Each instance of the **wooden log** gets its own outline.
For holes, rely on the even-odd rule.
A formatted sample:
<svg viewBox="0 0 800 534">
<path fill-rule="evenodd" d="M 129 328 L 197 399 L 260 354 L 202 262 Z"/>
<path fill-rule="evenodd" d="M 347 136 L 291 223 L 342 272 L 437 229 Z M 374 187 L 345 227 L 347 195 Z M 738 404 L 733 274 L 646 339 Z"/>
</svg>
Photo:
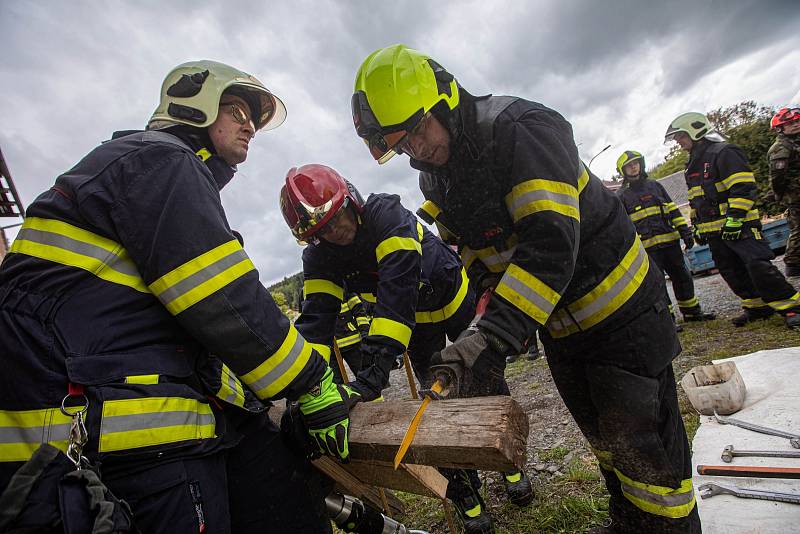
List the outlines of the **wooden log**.
<svg viewBox="0 0 800 534">
<path fill-rule="evenodd" d="M 400 499 L 389 491 L 384 491 L 384 495 L 390 510 L 385 510 L 383 499 L 378 488 L 362 481 L 354 474 L 349 472 L 346 468 L 331 457 L 324 456 L 311 461 L 315 467 L 335 481 L 335 489 L 341 493 L 356 497 L 393 517 L 405 514 L 404 505 Z"/>
<path fill-rule="evenodd" d="M 429 466 L 408 464 L 401 464 L 396 471 L 391 462 L 352 460 L 343 468 L 364 483 L 440 499 L 445 497 L 448 482 L 446 478 L 439 473 L 437 469 Z"/>
<path fill-rule="evenodd" d="M 525 466 L 526 444 L 529 427 L 527 416 L 518 404 L 509 396 L 472 398 L 432 401 L 423 416 L 414 439 L 404 459 L 404 463 L 445 467 L 505 471 Z M 350 413 L 350 450 L 352 459 L 370 462 L 391 462 L 419 405 L 419 401 L 408 400 L 357 404 Z"/>
</svg>

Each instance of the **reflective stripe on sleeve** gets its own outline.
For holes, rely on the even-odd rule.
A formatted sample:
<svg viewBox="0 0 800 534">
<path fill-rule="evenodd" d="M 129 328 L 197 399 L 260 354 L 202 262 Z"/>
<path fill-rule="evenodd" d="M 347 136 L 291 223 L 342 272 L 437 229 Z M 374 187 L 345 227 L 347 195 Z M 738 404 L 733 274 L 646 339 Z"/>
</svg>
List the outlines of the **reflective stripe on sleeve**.
<svg viewBox="0 0 800 534">
<path fill-rule="evenodd" d="M 754 204 L 754 200 L 746 198 L 728 198 L 728 209 L 738 209 L 742 210 L 746 212 L 751 210 Z"/>
<path fill-rule="evenodd" d="M 311 356 L 312 348 L 297 331 L 294 326 L 290 325 L 289 330 L 280 347 L 256 368 L 240 377 L 243 382 L 261 399 L 270 399 L 276 395 L 293 381 L 303 369 Z"/>
<path fill-rule="evenodd" d="M 505 272 L 495 291 L 499 295 L 539 323 L 544 325 L 560 298 L 560 294 L 533 275 L 512 263 Z"/>
<path fill-rule="evenodd" d="M 394 252 L 405 250 L 410 251 L 415 251 L 421 255 L 422 254 L 421 237 L 421 225 L 417 222 L 418 230 L 418 237 L 400 237 L 396 236 L 388 238 L 379 243 L 375 250 L 377 263 L 380 263 L 384 257 Z"/>
<path fill-rule="evenodd" d="M 67 451 L 68 437 L 72 420 L 70 416 L 64 415 L 59 408 L 47 408 L 47 409 L 16 411 L 0 410 L 0 462 L 16 462 L 29 460 L 34 452 L 45 442 L 65 452 Z"/>
<path fill-rule="evenodd" d="M 228 242 L 218 246 L 183 264 L 149 285 L 150 289 L 173 315 L 178 314 L 223 288 L 255 268 L 252 262 L 247 256 L 237 239 Z"/>
<path fill-rule="evenodd" d="M 25 220 L 9 252 L 23 254 L 84 270 L 106 281 L 126 286 L 143 293 L 150 293 L 127 252 L 120 244 L 86 230 L 58 220 L 30 217 Z"/>
<path fill-rule="evenodd" d="M 357 332 L 352 334 L 345 337 L 340 338 L 336 338 L 337 345 L 341 348 L 348 347 L 356 344 L 360 342 L 361 338 L 360 333 Z"/>
<path fill-rule="evenodd" d="M 699 186 L 693 186 L 688 189 L 688 199 L 691 200 L 695 198 L 702 197 L 704 194 L 701 186 L 697 185 Z"/>
<path fill-rule="evenodd" d="M 629 214 L 631 221 L 636 222 L 641 220 L 647 217 L 655 215 L 661 215 L 661 208 L 658 206 L 651 206 L 649 207 L 635 211 Z"/>
<path fill-rule="evenodd" d="M 216 393 L 216 397 L 228 403 L 236 406 L 243 407 L 245 399 L 243 386 L 232 370 L 226 365 L 222 363 L 220 380 L 221 384 L 220 388 Z"/>
<path fill-rule="evenodd" d="M 657 235 L 642 241 L 644 247 L 647 248 L 660 244 L 672 242 L 680 239 L 680 234 L 676 231 Z"/>
<path fill-rule="evenodd" d="M 377 298 L 375 294 L 373 293 L 359 293 L 359 296 L 364 300 L 371 303 L 377 303 Z"/>
<path fill-rule="evenodd" d="M 412 333 L 411 328 L 404 324 L 384 317 L 375 317 L 372 321 L 369 333 L 370 336 L 375 335 L 381 335 L 392 339 L 407 347 Z"/>
<path fill-rule="evenodd" d="M 427 214 L 434 220 L 436 220 L 440 214 L 441 210 L 435 203 L 430 200 L 425 200 L 422 204 L 420 209 L 421 209 Z"/>
<path fill-rule="evenodd" d="M 715 183 L 715 188 L 720 192 L 728 190 L 734 185 L 741 183 L 749 183 L 756 184 L 753 172 L 740 172 L 738 173 L 734 173 L 723 180 Z"/>
<path fill-rule="evenodd" d="M 309 279 L 304 280 L 303 289 L 304 298 L 308 298 L 309 295 L 316 293 L 323 293 L 331 295 L 341 301 L 343 300 L 344 292 L 343 288 L 331 281 L 322 279 Z"/>
<path fill-rule="evenodd" d="M 309 343 L 312 348 L 318 352 L 322 356 L 326 363 L 330 363 L 331 351 L 331 346 L 317 343 Z"/>
<path fill-rule="evenodd" d="M 453 299 L 441 309 L 429 311 L 417 311 L 415 314 L 416 323 L 431 323 L 442 322 L 450 318 L 459 308 L 467 295 L 469 283 L 466 272 L 462 266 L 459 286 Z"/>
<path fill-rule="evenodd" d="M 551 211 L 580 220 L 580 215 L 577 189 L 568 183 L 542 179 L 532 179 L 516 185 L 505 198 L 506 206 L 515 223 L 527 216 L 541 211 Z"/>
</svg>

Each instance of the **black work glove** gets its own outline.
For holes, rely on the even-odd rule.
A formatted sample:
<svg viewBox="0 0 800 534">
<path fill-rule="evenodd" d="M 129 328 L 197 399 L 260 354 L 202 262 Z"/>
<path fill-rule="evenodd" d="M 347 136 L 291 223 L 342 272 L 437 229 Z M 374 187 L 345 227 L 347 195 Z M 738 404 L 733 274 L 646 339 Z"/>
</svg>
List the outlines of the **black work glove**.
<svg viewBox="0 0 800 534">
<path fill-rule="evenodd" d="M 707 240 L 705 236 L 700 232 L 698 226 L 693 226 L 692 229 L 694 240 L 697 244 L 703 245 L 707 245 Z"/>
<path fill-rule="evenodd" d="M 322 454 L 309 434 L 301 413 L 297 402 L 288 402 L 281 418 L 280 425 L 281 434 L 284 441 L 288 448 L 294 453 L 303 458 L 313 459 L 321 456 Z"/>
<path fill-rule="evenodd" d="M 683 240 L 685 246 L 685 250 L 689 250 L 694 247 L 695 241 L 691 234 L 688 234 L 684 235 Z"/>
<path fill-rule="evenodd" d="M 382 391 L 389 384 L 389 372 L 397 366 L 398 358 L 402 361 L 402 354 L 398 355 L 388 347 L 367 342 L 362 342 L 361 346 L 362 358 L 362 370 L 358 372 L 356 380 L 347 385 L 360 395 L 363 401 L 370 401 L 380 397 Z"/>
<path fill-rule="evenodd" d="M 478 326 L 477 333 L 457 339 L 454 343 L 432 356 L 430 366 L 435 381 L 440 380 L 447 386 L 443 394 L 448 397 L 489 395 L 495 393 L 497 380 L 503 380 L 506 356 L 515 352 L 512 346 L 489 331 Z"/>
</svg>

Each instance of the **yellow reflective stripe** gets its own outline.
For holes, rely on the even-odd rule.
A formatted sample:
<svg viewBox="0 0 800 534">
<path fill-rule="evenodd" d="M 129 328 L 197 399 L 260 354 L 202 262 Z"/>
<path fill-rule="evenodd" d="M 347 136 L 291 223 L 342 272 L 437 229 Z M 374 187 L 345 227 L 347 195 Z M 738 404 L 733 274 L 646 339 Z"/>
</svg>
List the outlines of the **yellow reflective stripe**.
<svg viewBox="0 0 800 534">
<path fill-rule="evenodd" d="M 652 206 L 639 210 L 635 211 L 629 214 L 630 219 L 634 222 L 641 220 L 649 216 L 657 215 L 661 215 L 661 208 L 658 206 Z"/>
<path fill-rule="evenodd" d="M 232 240 L 206 252 L 199 256 L 186 262 L 158 279 L 149 286 L 152 291 L 172 314 L 176 315 L 218 291 L 247 273 L 256 268 L 236 239 Z"/>
<path fill-rule="evenodd" d="M 541 324 L 545 323 L 561 297 L 559 293 L 551 288 L 535 276 L 514 264 L 510 264 L 494 292 Z"/>
<path fill-rule="evenodd" d="M 304 368 L 312 354 L 312 348 L 297 331 L 294 326 L 290 325 L 289 330 L 280 347 L 256 368 L 240 377 L 260 399 L 270 399 L 276 395 L 293 381 Z"/>
<path fill-rule="evenodd" d="M 43 443 L 48 443 L 66 453 L 72 418 L 63 414 L 59 408 L 47 408 L 45 409 L 17 411 L 0 410 L 0 462 L 11 462 L 26 461 L 30 459 L 32 455 Z M 74 411 L 81 408 L 75 406 Z"/>
<path fill-rule="evenodd" d="M 551 211 L 580 220 L 578 193 L 577 189 L 568 183 L 542 179 L 532 179 L 516 185 L 505 198 L 507 208 L 515 223 L 527 216 L 541 211 Z"/>
<path fill-rule="evenodd" d="M 330 363 L 331 352 L 332 352 L 331 346 L 322 344 L 314 343 L 309 343 L 309 345 L 321 355 L 326 362 L 326 363 Z"/>
<path fill-rule="evenodd" d="M 697 227 L 700 233 L 710 233 L 717 232 L 721 230 L 725 223 L 725 218 L 714 221 L 708 222 L 701 222 L 696 224 Z"/>
<path fill-rule="evenodd" d="M 683 216 L 679 216 L 674 217 L 671 221 L 671 224 L 675 227 L 687 226 L 687 223 Z"/>
<path fill-rule="evenodd" d="M 445 321 L 455 314 L 463 302 L 467 294 L 469 283 L 465 269 L 462 266 L 461 273 L 461 278 L 457 292 L 453 299 L 441 309 L 429 311 L 417 311 L 415 314 L 416 323 L 433 323 Z"/>
<path fill-rule="evenodd" d="M 689 188 L 688 193 L 688 199 L 691 200 L 695 198 L 703 196 L 704 194 L 701 186 L 694 186 Z"/>
<path fill-rule="evenodd" d="M 372 321 L 369 333 L 370 336 L 375 335 L 381 335 L 395 340 L 402 344 L 406 348 L 408 345 L 412 332 L 411 328 L 404 324 L 384 317 L 375 317 Z"/>
<path fill-rule="evenodd" d="M 582 193 L 585 188 L 588 184 L 589 179 L 589 175 L 587 170 L 583 164 L 581 163 L 582 172 L 579 176 L 577 181 L 578 185 L 578 189 L 577 190 L 579 194 Z"/>
<path fill-rule="evenodd" d="M 369 325 L 371 320 L 367 317 L 361 316 L 357 316 L 356 319 L 357 325 L 362 326 Z"/>
<path fill-rule="evenodd" d="M 715 188 L 720 192 L 730 189 L 733 185 L 741 183 L 751 183 L 755 184 L 755 179 L 752 172 L 741 172 L 733 174 L 719 182 L 715 183 Z"/>
<path fill-rule="evenodd" d="M 200 148 L 195 154 L 204 162 L 212 156 L 212 155 L 209 150 L 205 148 Z"/>
<path fill-rule="evenodd" d="M 465 246 L 461 251 L 461 257 L 464 267 L 468 270 L 474 262 L 478 258 L 475 252 L 470 248 Z"/>
<path fill-rule="evenodd" d="M 81 269 L 109 282 L 126 286 L 143 293 L 149 292 L 136 267 L 121 244 L 86 230 L 58 220 L 29 217 L 24 222 L 9 252 L 22 254 Z"/>
<path fill-rule="evenodd" d="M 686 300 L 677 300 L 677 305 L 678 303 L 679 308 L 691 308 L 699 305 L 699 301 L 697 297 L 696 296 Z"/>
<path fill-rule="evenodd" d="M 149 397 L 133 399 L 107 400 L 103 402 L 100 430 L 99 452 L 110 452 L 191 440 L 215 438 L 215 418 L 209 404 L 194 399 L 173 397 Z"/>
<path fill-rule="evenodd" d="M 680 235 L 677 231 L 673 231 L 673 232 L 662 234 L 657 235 L 642 241 L 644 247 L 647 248 L 660 244 L 671 242 L 680 239 Z"/>
<path fill-rule="evenodd" d="M 426 213 L 433 219 L 437 219 L 441 212 L 441 209 L 433 202 L 429 200 L 425 200 L 421 206 L 421 209 Z"/>
<path fill-rule="evenodd" d="M 342 348 L 354 345 L 360 342 L 361 338 L 360 333 L 357 332 L 351 335 L 341 338 L 336 337 L 336 341 L 339 347 Z"/>
<path fill-rule="evenodd" d="M 590 446 L 591 450 L 595 455 L 598 460 L 599 465 L 604 469 L 609 471 L 613 470 L 613 466 L 612 461 L 613 457 L 612 452 L 594 448 Z"/>
<path fill-rule="evenodd" d="M 568 313 L 564 310 L 560 310 L 552 315 L 547 324 L 548 330 L 553 337 L 563 337 L 582 330 L 586 330 L 597 324 L 615 312 L 632 296 L 642 283 L 649 269 L 649 261 L 648 256 L 637 234 L 631 247 L 618 265 L 608 274 L 604 280 L 584 296 L 567 306 Z"/>
<path fill-rule="evenodd" d="M 675 203 L 671 201 L 663 204 L 664 207 L 666 208 L 667 212 L 670 212 L 678 209 Z"/>
<path fill-rule="evenodd" d="M 368 302 L 373 303 L 377 303 L 377 299 L 374 293 L 359 293 L 360 297 Z"/>
<path fill-rule="evenodd" d="M 789 298 L 784 300 L 775 301 L 771 301 L 767 302 L 770 307 L 778 311 L 784 311 L 796 307 L 800 306 L 800 292 L 797 292 Z"/>
<path fill-rule="evenodd" d="M 416 225 L 417 231 L 417 235 L 418 239 L 421 243 L 423 239 L 424 233 L 421 223 L 417 222 Z M 420 252 L 421 254 L 421 249 Z"/>
<path fill-rule="evenodd" d="M 755 298 L 745 299 L 741 299 L 741 304 L 743 308 L 762 308 L 768 305 L 759 297 Z"/>
<path fill-rule="evenodd" d="M 353 295 L 348 299 L 347 304 L 350 309 L 354 308 L 358 305 L 361 304 L 361 300 L 357 295 Z"/>
<path fill-rule="evenodd" d="M 217 398 L 236 406 L 243 407 L 245 399 L 243 386 L 232 370 L 226 365 L 222 363 L 220 378 L 221 383 L 220 388 L 215 394 Z"/>
<path fill-rule="evenodd" d="M 342 301 L 344 296 L 344 291 L 342 287 L 329 280 L 321 279 L 308 279 L 304 281 L 303 290 L 304 298 L 308 298 L 309 295 L 316 293 L 323 293 L 328 294 Z"/>
<path fill-rule="evenodd" d="M 633 480 L 615 468 L 614 471 L 621 483 L 621 488 L 624 496 L 637 507 L 646 512 L 670 518 L 688 517 L 695 505 L 695 498 L 691 478 L 682 480 L 680 488 L 672 488 L 644 483 Z"/>
<path fill-rule="evenodd" d="M 513 483 L 517 482 L 521 480 L 522 476 L 521 472 L 517 472 L 517 473 L 510 474 L 508 475 L 504 475 L 505 480 L 511 483 Z"/>
<path fill-rule="evenodd" d="M 346 313 L 350 311 L 350 309 L 347 303 L 343 302 L 342 303 L 340 307 L 340 312 L 338 313 Z"/>
<path fill-rule="evenodd" d="M 152 385 L 159 383 L 159 374 L 145 374 L 143 375 L 133 375 L 125 377 L 125 383 L 132 384 Z"/>
<path fill-rule="evenodd" d="M 404 250 L 415 251 L 420 254 L 422 254 L 422 250 L 420 240 L 412 237 L 401 237 L 395 236 L 383 240 L 375 249 L 377 263 L 380 263 L 384 257 L 391 253 Z"/>
<path fill-rule="evenodd" d="M 745 198 L 729 198 L 728 203 L 728 209 L 739 209 L 744 211 L 748 211 L 752 209 L 754 204 L 753 200 Z"/>
</svg>

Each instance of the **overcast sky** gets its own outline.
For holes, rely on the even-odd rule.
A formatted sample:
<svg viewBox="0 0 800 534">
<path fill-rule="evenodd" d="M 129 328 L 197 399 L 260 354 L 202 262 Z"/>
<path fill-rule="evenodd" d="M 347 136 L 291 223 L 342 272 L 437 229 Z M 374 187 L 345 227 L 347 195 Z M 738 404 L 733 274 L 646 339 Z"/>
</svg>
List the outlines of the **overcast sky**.
<svg viewBox="0 0 800 534">
<path fill-rule="evenodd" d="M 379 168 L 353 130 L 349 106 L 355 72 L 364 58 L 374 49 L 400 42 L 428 53 L 452 73 L 472 94 L 512 94 L 542 103 L 559 111 L 571 122 L 585 162 L 610 143 L 613 147 L 595 159 L 591 169 L 602 178 L 611 178 L 617 156 L 626 148 L 644 152 L 649 167 L 659 162 L 669 150 L 661 141 L 669 121 L 684 111 L 705 111 L 749 99 L 772 107 L 798 101 L 800 86 L 800 4 L 795 1 L 673 1 L 557 0 L 493 2 L 258 1 L 36 1 L 0 0 L 0 144 L 25 206 L 114 130 L 143 128 L 156 105 L 162 78 L 173 66 L 202 58 L 223 61 L 255 75 L 287 104 L 288 119 L 279 129 L 258 135 L 251 145 L 249 158 L 221 195 L 231 225 L 245 236 L 245 247 L 267 284 L 300 270 L 300 252 L 277 208 L 277 194 L 289 167 L 315 162 L 334 166 L 363 192 L 397 192 L 412 212 L 421 201 L 416 175 L 402 156 Z"/>
</svg>

